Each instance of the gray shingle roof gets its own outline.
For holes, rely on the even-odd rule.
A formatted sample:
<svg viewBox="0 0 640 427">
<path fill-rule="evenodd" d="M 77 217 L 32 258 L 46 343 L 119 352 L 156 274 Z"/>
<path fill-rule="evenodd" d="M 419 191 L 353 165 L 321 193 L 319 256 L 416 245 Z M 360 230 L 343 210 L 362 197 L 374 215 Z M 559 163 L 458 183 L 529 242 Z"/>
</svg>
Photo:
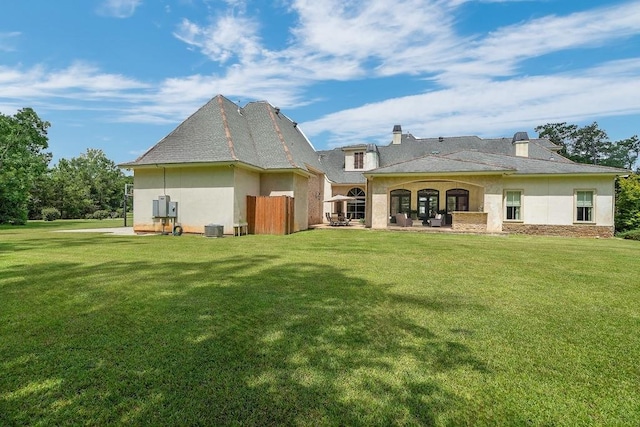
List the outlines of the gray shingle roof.
<svg viewBox="0 0 640 427">
<path fill-rule="evenodd" d="M 349 171 L 344 171 L 344 157 L 345 155 L 341 148 L 332 150 L 320 151 L 318 152 L 320 160 L 322 164 L 324 173 L 329 180 L 335 183 L 349 184 L 361 184 L 366 182 L 366 179 L 362 173 L 363 172 Z"/>
<path fill-rule="evenodd" d="M 329 180 L 336 183 L 362 184 L 367 181 L 362 172 L 344 171 L 344 152 L 342 148 L 316 152 L 297 125 L 276 108 L 264 101 L 252 102 L 242 108 L 219 94 L 204 105 L 144 154 L 134 161 L 119 166 L 128 167 L 163 164 L 239 162 L 266 170 L 307 169 L 313 168 L 324 172 Z M 444 137 L 419 139 L 410 134 L 402 134 L 401 143 L 384 146 L 360 145 L 368 151 L 378 151 L 379 167 L 367 174 L 455 173 L 573 174 L 625 174 L 628 170 L 575 163 L 557 154 L 558 146 L 545 139 L 529 139 L 528 157 L 516 157 L 513 140 L 527 140 L 527 133 L 518 133 L 512 138 L 482 139 L 476 136 Z"/>
<path fill-rule="evenodd" d="M 629 172 L 623 169 L 602 166 L 563 161 L 538 159 L 527 157 L 521 157 L 466 150 L 446 155 L 446 158 L 465 161 L 475 162 L 513 170 L 515 174 L 607 174 L 615 175 Z"/>
<path fill-rule="evenodd" d="M 208 102 L 149 150 L 133 162 L 125 163 L 120 166 L 129 167 L 158 164 L 209 163 L 224 162 L 239 162 L 265 169 L 297 169 L 308 170 L 307 166 L 322 170 L 317 154 L 297 125 L 277 109 L 264 101 L 248 103 L 243 109 L 221 95 L 218 95 Z"/>
<path fill-rule="evenodd" d="M 395 174 L 434 173 L 438 174 L 445 173 L 464 173 L 507 172 L 515 170 L 509 167 L 482 163 L 463 159 L 456 159 L 432 155 L 428 155 L 420 158 L 383 167 L 367 172 L 372 175 L 379 174 Z"/>
</svg>

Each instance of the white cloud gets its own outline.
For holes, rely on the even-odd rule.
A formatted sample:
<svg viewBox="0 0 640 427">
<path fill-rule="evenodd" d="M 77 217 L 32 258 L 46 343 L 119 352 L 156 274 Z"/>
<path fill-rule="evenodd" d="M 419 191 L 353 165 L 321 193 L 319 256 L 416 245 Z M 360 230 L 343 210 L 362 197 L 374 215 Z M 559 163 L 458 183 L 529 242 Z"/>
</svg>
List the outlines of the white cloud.
<svg viewBox="0 0 640 427">
<path fill-rule="evenodd" d="M 20 32 L 0 32 L 0 51 L 10 52 L 16 50 L 14 42 L 21 34 Z"/>
<path fill-rule="evenodd" d="M 85 108 L 87 100 L 102 100 L 100 106 L 111 120 L 144 123 L 173 123 L 186 117 L 211 96 L 220 93 L 243 103 L 261 98 L 286 109 L 313 102 L 309 95 L 316 84 L 334 80 L 347 81 L 411 75 L 424 80 L 429 92 L 392 99 L 334 113 L 301 125 L 309 136 L 330 133 L 339 144 L 379 139 L 381 131 L 397 123 L 418 136 L 494 133 L 502 129 L 521 129 L 555 120 L 576 120 L 595 115 L 640 113 L 640 94 L 636 88 L 640 70 L 637 59 L 599 64 L 595 58 L 590 68 L 570 74 L 520 75 L 525 60 L 567 50 L 611 44 L 640 33 L 640 1 L 563 16 L 547 16 L 497 29 L 486 36 L 462 37 L 455 29 L 456 8 L 464 0 L 372 0 L 366 3 L 355 0 L 291 0 L 289 11 L 297 17 L 283 46 L 267 48 L 260 37 L 264 28 L 242 0 L 225 0 L 228 8 L 201 22 L 183 19 L 175 29 L 174 36 L 221 67 L 216 73 L 167 78 L 157 83 L 148 83 L 117 74 L 106 73 L 90 65 L 77 63 L 63 70 L 50 70 L 42 66 L 27 69 L 0 67 L 0 101 L 10 105 L 12 99 L 46 101 L 52 108 Z M 112 1 L 103 3 L 116 15 L 132 14 L 141 1 Z"/>
<path fill-rule="evenodd" d="M 191 46 L 197 47 L 207 56 L 214 61 L 224 63 L 232 59 L 242 62 L 248 62 L 263 52 L 257 32 L 259 28 L 257 21 L 243 16 L 236 16 L 230 14 L 218 17 L 210 26 L 201 26 L 185 18 L 174 33 L 177 38 Z"/>
<path fill-rule="evenodd" d="M 95 67 L 79 62 L 64 69 L 58 70 L 49 70 L 41 65 L 28 69 L 4 67 L 0 67 L 0 99 L 32 99 L 36 100 L 57 97 L 83 101 L 89 99 L 106 98 L 110 99 L 121 98 L 125 96 L 132 96 L 127 91 L 147 89 L 149 85 L 121 75 L 104 73 Z"/>
<path fill-rule="evenodd" d="M 98 9 L 98 13 L 107 16 L 119 18 L 128 18 L 132 16 L 135 12 L 136 8 L 142 3 L 142 0 L 104 0 L 104 2 L 100 5 Z"/>
<path fill-rule="evenodd" d="M 459 86 L 417 95 L 392 99 L 330 114 L 320 119 L 300 124 L 310 137 L 331 129 L 335 145 L 361 142 L 367 138 L 373 140 L 380 137 L 380 126 L 391 131 L 393 125 L 400 123 L 404 130 L 420 136 L 474 134 L 482 136 L 495 136 L 496 130 L 524 130 L 545 123 L 559 121 L 580 121 L 596 116 L 640 114 L 640 86 L 635 83 L 640 73 L 640 59 L 610 62 L 577 74 L 561 74 L 545 76 L 523 77 L 505 81 L 484 82 L 481 86 Z"/>
</svg>

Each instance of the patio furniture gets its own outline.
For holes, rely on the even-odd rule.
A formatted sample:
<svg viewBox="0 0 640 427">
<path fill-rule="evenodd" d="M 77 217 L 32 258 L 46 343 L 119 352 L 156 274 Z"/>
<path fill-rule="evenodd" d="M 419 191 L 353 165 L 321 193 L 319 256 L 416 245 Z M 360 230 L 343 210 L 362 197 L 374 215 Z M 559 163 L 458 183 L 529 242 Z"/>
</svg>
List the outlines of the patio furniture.
<svg viewBox="0 0 640 427">
<path fill-rule="evenodd" d="M 442 216 L 441 214 L 437 214 L 434 218 L 430 218 L 428 222 L 431 227 L 441 227 L 442 225 Z"/>
<path fill-rule="evenodd" d="M 334 226 L 338 225 L 337 220 L 337 216 L 334 215 L 327 212 L 326 214 L 325 212 L 325 216 L 330 226 Z"/>
<path fill-rule="evenodd" d="M 409 227 L 413 226 L 413 222 L 411 218 L 405 213 L 399 213 L 397 214 L 396 215 L 396 225 L 400 227 Z"/>
<path fill-rule="evenodd" d="M 343 225 L 341 220 L 338 214 L 330 214 L 329 220 L 331 226 L 338 226 Z"/>
</svg>

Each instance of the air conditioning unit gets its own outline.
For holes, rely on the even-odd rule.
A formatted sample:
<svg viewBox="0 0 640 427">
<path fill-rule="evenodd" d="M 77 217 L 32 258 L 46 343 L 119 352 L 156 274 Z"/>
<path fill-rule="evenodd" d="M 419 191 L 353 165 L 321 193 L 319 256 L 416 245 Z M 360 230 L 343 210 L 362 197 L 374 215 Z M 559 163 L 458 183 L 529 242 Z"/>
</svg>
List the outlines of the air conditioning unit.
<svg viewBox="0 0 640 427">
<path fill-rule="evenodd" d="M 207 237 L 216 237 L 218 238 L 223 237 L 223 227 L 222 225 L 214 224 L 209 224 L 204 226 L 204 236 Z"/>
</svg>

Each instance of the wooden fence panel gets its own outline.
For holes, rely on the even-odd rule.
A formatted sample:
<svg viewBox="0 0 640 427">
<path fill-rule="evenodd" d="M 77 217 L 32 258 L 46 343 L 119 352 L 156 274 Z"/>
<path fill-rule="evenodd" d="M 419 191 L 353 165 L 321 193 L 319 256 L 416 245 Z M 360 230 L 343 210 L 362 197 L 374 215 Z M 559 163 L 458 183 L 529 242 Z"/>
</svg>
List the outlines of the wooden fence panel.
<svg viewBox="0 0 640 427">
<path fill-rule="evenodd" d="M 264 196 L 247 196 L 247 214 L 248 230 L 249 234 L 272 234 L 281 235 L 293 233 L 294 215 L 294 199 L 287 196 L 278 196 L 274 197 Z"/>
</svg>

